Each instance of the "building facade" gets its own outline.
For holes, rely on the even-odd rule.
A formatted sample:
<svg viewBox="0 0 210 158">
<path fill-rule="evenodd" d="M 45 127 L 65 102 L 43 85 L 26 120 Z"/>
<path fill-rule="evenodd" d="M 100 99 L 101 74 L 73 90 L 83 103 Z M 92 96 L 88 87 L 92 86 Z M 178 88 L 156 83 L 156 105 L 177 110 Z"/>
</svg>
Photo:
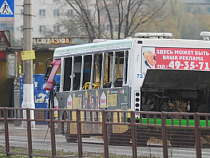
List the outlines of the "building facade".
<svg viewBox="0 0 210 158">
<path fill-rule="evenodd" d="M 71 37 L 67 36 L 62 38 L 58 36 L 60 32 L 64 29 L 56 23 L 61 17 L 65 17 L 67 12 L 73 14 L 73 12 L 68 10 L 68 7 L 60 0 L 38 0 L 36 1 L 32 0 L 32 25 L 33 29 L 32 32 L 33 44 L 33 48 L 35 52 L 36 59 L 33 60 L 33 70 L 34 74 L 41 76 L 45 73 L 45 64 L 47 59 L 53 57 L 53 53 L 55 48 L 57 47 L 74 44 L 80 44 L 89 42 L 87 37 Z M 1 101 L 0 107 L 8 107 L 10 106 L 21 107 L 21 92 L 20 94 L 22 88 L 20 83 L 22 76 L 22 63 L 21 59 L 20 54 L 23 49 L 23 12 L 23 6 L 24 0 L 14 0 L 15 4 L 14 18 L 0 18 L 0 30 L 9 30 L 10 32 L 11 45 L 7 47 L 6 53 L 14 53 L 18 54 L 17 57 L 17 74 L 16 78 L 7 78 L 6 54 L 4 59 L 0 59 L 0 95 L 4 101 Z M 42 98 L 36 99 L 35 95 L 35 104 L 42 104 Z M 45 32 L 52 32 L 51 36 L 47 36 Z M 43 103 L 46 103 L 46 100 L 43 100 Z"/>
<path fill-rule="evenodd" d="M 192 13 L 195 14 L 199 14 L 210 15 L 210 0 L 182 0 L 182 1 L 184 4 L 188 9 L 187 11 Z"/>
<path fill-rule="evenodd" d="M 66 33 L 70 29 L 58 22 L 62 19 L 74 18 L 76 15 L 76 13 L 72 7 L 64 0 L 32 0 L 32 24 L 33 28 L 32 35 L 33 38 L 37 38 L 61 35 L 63 36 L 66 34 L 62 34 L 62 32 Z M 6 30 L 10 30 L 11 34 L 11 41 L 12 45 L 22 45 L 21 40 L 23 37 L 23 4 L 24 0 L 15 0 L 15 9 L 14 18 L 0 18 L 0 31 Z M 210 14 L 210 0 L 181 0 L 188 7 L 188 11 L 193 13 L 202 14 Z M 109 25 L 107 17 L 105 10 L 101 10 L 102 30 L 105 31 L 109 31 Z M 88 14 L 94 14 L 96 5 L 94 0 L 88 0 Z M 112 0 L 108 0 L 107 3 L 114 7 Z M 117 30 L 118 27 L 116 22 L 113 27 Z M 113 13 L 112 17 L 114 17 L 114 12 L 117 8 L 113 8 Z M 99 3 L 99 7 L 104 5 Z M 95 15 L 95 20 L 97 20 L 97 15 Z"/>
<path fill-rule="evenodd" d="M 32 17 L 32 28 L 33 26 L 32 34 L 32 38 L 38 38 L 45 37 L 47 31 L 58 33 L 62 31 L 63 30 L 62 26 L 56 24 L 59 19 L 64 16 L 66 15 L 64 14 L 68 7 L 64 4 L 63 0 L 32 0 Z M 17 40 L 19 45 L 23 36 L 23 4 L 24 0 L 15 0 L 15 9 L 14 28 L 14 38 Z"/>
</svg>

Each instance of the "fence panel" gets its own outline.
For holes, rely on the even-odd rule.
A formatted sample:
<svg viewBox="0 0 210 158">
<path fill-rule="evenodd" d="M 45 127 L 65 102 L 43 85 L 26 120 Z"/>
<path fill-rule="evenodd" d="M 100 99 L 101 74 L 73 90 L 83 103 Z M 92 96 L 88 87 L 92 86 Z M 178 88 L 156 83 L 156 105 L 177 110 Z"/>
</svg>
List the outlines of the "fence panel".
<svg viewBox="0 0 210 158">
<path fill-rule="evenodd" d="M 16 154 L 17 155 L 39 156 L 46 157 L 81 157 L 100 156 L 107 158 L 114 154 L 121 155 L 126 155 L 132 157 L 145 156 L 152 157 L 152 156 L 165 158 L 170 157 L 209 157 L 210 153 L 209 149 L 210 143 L 210 136 L 209 132 L 210 128 L 210 121 L 209 123 L 210 114 L 190 113 L 179 113 L 175 112 L 171 113 L 165 112 L 142 112 L 122 111 L 100 110 L 57 109 L 34 109 L 12 108 L 0 108 L 0 153 L 4 153 L 6 155 Z M 31 122 L 39 122 L 35 126 L 35 128 L 31 128 Z M 20 147 L 24 150 L 13 150 L 13 147 Z M 34 113 L 34 118 L 30 117 L 32 113 Z M 41 152 L 41 149 L 47 152 Z M 26 119 L 22 117 L 26 115 Z"/>
</svg>

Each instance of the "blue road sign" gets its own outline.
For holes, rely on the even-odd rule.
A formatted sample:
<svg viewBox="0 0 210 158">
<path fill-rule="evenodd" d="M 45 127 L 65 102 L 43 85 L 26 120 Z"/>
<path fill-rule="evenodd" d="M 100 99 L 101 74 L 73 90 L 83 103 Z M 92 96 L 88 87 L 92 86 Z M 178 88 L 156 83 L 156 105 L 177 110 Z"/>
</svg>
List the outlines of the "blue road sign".
<svg viewBox="0 0 210 158">
<path fill-rule="evenodd" d="M 14 0 L 0 0 L 0 17 L 14 17 Z"/>
</svg>

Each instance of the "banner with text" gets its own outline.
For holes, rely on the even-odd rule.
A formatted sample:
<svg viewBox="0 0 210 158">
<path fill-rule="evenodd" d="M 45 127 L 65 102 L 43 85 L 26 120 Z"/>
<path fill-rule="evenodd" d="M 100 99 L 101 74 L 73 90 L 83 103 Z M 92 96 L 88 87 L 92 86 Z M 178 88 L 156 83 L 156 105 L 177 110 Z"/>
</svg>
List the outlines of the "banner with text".
<svg viewBox="0 0 210 158">
<path fill-rule="evenodd" d="M 206 71 L 210 69 L 210 49 L 206 49 L 178 48 L 164 48 L 158 47 L 160 48 L 149 47 L 145 47 L 143 48 L 142 49 L 142 73 L 145 73 L 148 68 L 157 68 L 162 69 L 166 68 L 173 69 L 186 69 L 191 70 L 195 69 L 200 70 L 206 70 Z"/>
</svg>

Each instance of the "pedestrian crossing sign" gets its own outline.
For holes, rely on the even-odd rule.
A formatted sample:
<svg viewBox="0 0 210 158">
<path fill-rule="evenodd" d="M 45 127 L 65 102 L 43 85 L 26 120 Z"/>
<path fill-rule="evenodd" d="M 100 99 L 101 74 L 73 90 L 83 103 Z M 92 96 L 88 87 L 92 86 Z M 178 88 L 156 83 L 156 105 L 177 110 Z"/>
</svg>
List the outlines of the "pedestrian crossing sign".
<svg viewBox="0 0 210 158">
<path fill-rule="evenodd" d="M 0 0 L 0 17 L 14 17 L 14 0 Z"/>
</svg>

